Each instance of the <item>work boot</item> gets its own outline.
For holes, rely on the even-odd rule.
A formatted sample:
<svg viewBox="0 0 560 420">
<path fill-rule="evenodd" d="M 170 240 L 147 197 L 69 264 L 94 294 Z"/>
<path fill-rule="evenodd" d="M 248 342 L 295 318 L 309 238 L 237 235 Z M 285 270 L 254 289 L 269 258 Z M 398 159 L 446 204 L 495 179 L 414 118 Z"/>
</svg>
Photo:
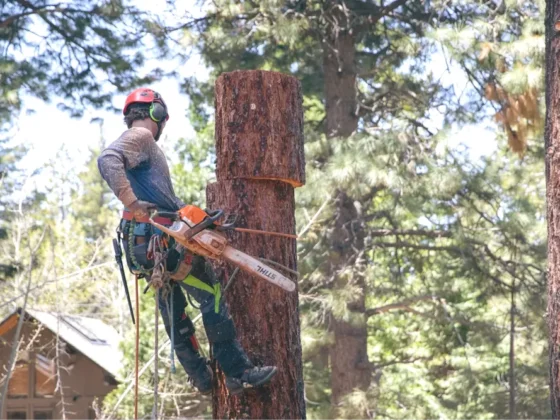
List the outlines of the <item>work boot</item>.
<svg viewBox="0 0 560 420">
<path fill-rule="evenodd" d="M 201 363 L 200 367 L 197 370 L 194 374 L 189 374 L 189 382 L 203 395 L 210 395 L 212 392 L 212 380 L 213 376 L 212 371 L 209 366 L 205 363 Z"/>
<path fill-rule="evenodd" d="M 226 377 L 226 386 L 228 389 L 230 395 L 238 395 L 248 388 L 255 388 L 268 383 L 277 372 L 277 368 L 274 366 L 266 366 L 262 367 L 255 367 L 245 370 L 241 376 L 237 378 L 235 377 Z"/>
</svg>

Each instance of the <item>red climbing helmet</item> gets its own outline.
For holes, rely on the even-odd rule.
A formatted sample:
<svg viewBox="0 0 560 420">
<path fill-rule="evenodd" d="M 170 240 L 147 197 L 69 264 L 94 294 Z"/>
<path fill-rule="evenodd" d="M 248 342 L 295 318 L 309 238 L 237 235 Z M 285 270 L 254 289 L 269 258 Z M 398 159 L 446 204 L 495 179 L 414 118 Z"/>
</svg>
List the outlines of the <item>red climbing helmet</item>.
<svg viewBox="0 0 560 420">
<path fill-rule="evenodd" d="M 132 92 L 127 96 L 123 110 L 123 115 L 127 114 L 131 105 L 135 103 L 144 103 L 150 105 L 149 110 L 151 119 L 157 122 L 167 121 L 169 119 L 169 115 L 167 111 L 167 107 L 163 99 L 160 94 L 148 88 L 138 88 Z"/>
</svg>

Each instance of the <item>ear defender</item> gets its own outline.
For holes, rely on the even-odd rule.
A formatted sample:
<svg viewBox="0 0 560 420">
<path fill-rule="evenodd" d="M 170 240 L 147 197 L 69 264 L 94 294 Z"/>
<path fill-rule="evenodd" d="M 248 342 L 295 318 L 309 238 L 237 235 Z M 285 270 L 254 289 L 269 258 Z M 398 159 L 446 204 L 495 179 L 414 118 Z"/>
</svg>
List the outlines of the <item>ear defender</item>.
<svg viewBox="0 0 560 420">
<path fill-rule="evenodd" d="M 152 102 L 149 109 L 149 113 L 150 117 L 153 121 L 158 123 L 164 120 L 167 116 L 167 111 L 166 109 L 161 103 L 157 102 Z"/>
</svg>

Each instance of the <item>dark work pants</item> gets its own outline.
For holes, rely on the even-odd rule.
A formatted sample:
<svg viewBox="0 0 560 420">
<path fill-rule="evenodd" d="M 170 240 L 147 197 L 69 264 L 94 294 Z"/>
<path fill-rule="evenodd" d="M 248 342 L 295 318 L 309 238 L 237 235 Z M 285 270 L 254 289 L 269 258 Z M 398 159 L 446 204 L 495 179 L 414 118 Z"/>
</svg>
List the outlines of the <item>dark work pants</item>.
<svg viewBox="0 0 560 420">
<path fill-rule="evenodd" d="M 200 372 L 205 360 L 195 348 L 191 340 L 192 332 L 188 332 L 185 311 L 187 303 L 183 289 L 199 304 L 203 322 L 205 328 L 220 324 L 230 319 L 227 307 L 223 299 L 220 300 L 217 313 L 215 304 L 216 300 L 215 295 L 208 291 L 179 282 L 171 282 L 172 291 L 165 296 L 162 290 L 159 295 L 159 306 L 167 334 L 171 339 L 171 326 L 169 311 L 173 307 L 173 319 L 174 349 L 179 361 L 189 376 L 193 376 Z M 254 367 L 236 338 L 211 343 L 213 355 L 220 365 L 226 376 L 239 377 L 247 368 Z M 193 256 L 192 269 L 189 275 L 213 287 L 218 283 L 212 268 L 203 257 Z M 224 331 L 225 335 L 234 336 L 233 326 L 230 331 Z"/>
</svg>

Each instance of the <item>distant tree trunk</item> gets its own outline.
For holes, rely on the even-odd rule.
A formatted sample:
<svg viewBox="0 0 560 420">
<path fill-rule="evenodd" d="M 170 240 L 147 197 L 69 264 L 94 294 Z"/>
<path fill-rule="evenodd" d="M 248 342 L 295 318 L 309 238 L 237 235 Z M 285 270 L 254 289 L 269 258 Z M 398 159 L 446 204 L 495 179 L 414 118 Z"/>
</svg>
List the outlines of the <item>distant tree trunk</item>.
<svg viewBox="0 0 560 420">
<path fill-rule="evenodd" d="M 515 368 L 515 315 L 516 311 L 515 300 L 515 280 L 513 280 L 511 290 L 510 324 L 510 346 L 509 361 L 510 365 L 509 380 L 509 403 L 510 419 L 517 419 L 516 410 L 516 391 Z"/>
<path fill-rule="evenodd" d="M 546 114 L 545 137 L 546 159 L 547 205 L 548 240 L 548 310 L 550 373 L 550 383 L 552 414 L 553 418 L 559 418 L 560 414 L 560 275 L 560 71 L 560 39 L 559 35 L 560 15 L 560 0 L 546 0 L 546 9 L 545 27 L 546 35 Z"/>
<path fill-rule="evenodd" d="M 363 230 L 359 226 L 359 215 L 352 198 L 343 191 L 337 191 L 335 199 L 335 204 L 337 209 L 334 230 L 331 235 L 331 274 L 335 274 L 335 289 L 342 289 L 351 286 L 355 288 L 356 293 L 351 300 L 347 302 L 347 308 L 352 314 L 350 321 L 331 319 L 331 332 L 334 336 L 334 342 L 330 350 L 331 370 L 332 403 L 335 410 L 333 415 L 337 416 L 336 407 L 343 401 L 344 397 L 356 389 L 366 390 L 372 381 L 367 354 L 367 333 L 365 311 L 365 282 L 363 277 L 357 274 L 356 266 L 362 263 L 361 258 L 354 250 L 363 250 Z M 351 18 L 337 1 L 328 1 L 325 12 L 329 36 L 323 41 L 323 63 L 325 90 L 326 132 L 328 138 L 349 137 L 358 129 L 355 53 L 355 35 L 352 29 Z M 350 278 L 342 272 L 349 267 L 354 267 L 354 275 Z M 353 413 L 360 417 L 367 417 L 367 412 Z"/>
<path fill-rule="evenodd" d="M 345 397 L 356 389 L 364 391 L 370 386 L 372 374 L 367 353 L 367 319 L 365 315 L 365 300 L 366 294 L 364 277 L 358 273 L 364 265 L 362 254 L 356 255 L 356 249 L 362 250 L 364 246 L 364 230 L 360 222 L 358 213 L 353 200 L 340 190 L 336 199 L 337 215 L 331 241 L 332 264 L 331 269 L 335 277 L 335 289 L 341 289 L 352 287 L 355 292 L 352 298 L 346 302 L 346 306 L 351 315 L 349 320 L 341 320 L 333 317 L 331 325 L 334 341 L 330 351 L 331 370 L 332 403 L 335 409 L 334 415 L 338 416 L 336 408 Z M 351 416 L 363 418 L 367 417 L 367 413 L 361 412 Z M 353 275 L 349 276 L 344 271 L 352 268 Z"/>
<path fill-rule="evenodd" d="M 338 6 L 337 2 L 328 1 L 325 16 L 327 23 L 327 36 L 323 43 L 323 64 L 325 91 L 326 125 L 326 132 L 328 137 L 348 137 L 356 130 L 358 125 L 355 56 L 355 39 L 348 16 Z"/>
<path fill-rule="evenodd" d="M 216 82 L 216 128 L 217 182 L 209 185 L 207 189 L 208 209 L 220 208 L 237 215 L 237 226 L 288 233 L 295 233 L 295 210 L 294 187 L 304 184 L 303 124 L 302 95 L 299 83 L 295 78 L 272 72 L 258 71 L 223 73 Z M 304 390 L 297 291 L 290 294 L 264 281 L 239 272 L 226 295 L 241 343 L 255 364 L 277 365 L 278 373 L 269 385 L 263 388 L 247 391 L 239 397 L 228 396 L 221 374 L 214 395 L 214 418 L 305 418 Z M 296 240 L 277 237 L 232 233 L 229 237 L 233 246 L 256 257 L 269 259 L 296 270 Z M 221 265 L 217 269 L 226 277 L 233 272 L 233 267 Z"/>
</svg>

